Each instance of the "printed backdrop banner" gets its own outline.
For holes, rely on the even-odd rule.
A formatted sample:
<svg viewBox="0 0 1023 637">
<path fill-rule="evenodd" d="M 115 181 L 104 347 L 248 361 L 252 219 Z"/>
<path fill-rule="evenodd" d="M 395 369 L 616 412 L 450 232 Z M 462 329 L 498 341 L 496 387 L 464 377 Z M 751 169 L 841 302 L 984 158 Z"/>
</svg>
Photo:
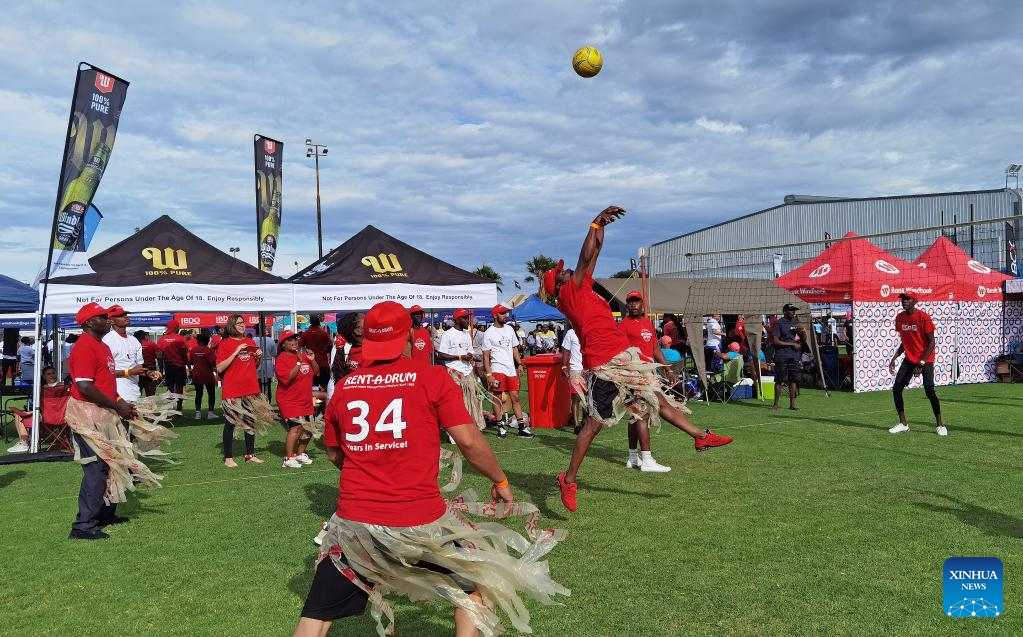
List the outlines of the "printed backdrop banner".
<svg viewBox="0 0 1023 637">
<path fill-rule="evenodd" d="M 283 143 L 257 134 L 254 138 L 255 180 L 257 219 L 257 238 L 259 242 L 258 260 L 260 269 L 267 272 L 272 271 L 279 239 L 282 210 L 282 165 Z"/>
<path fill-rule="evenodd" d="M 70 134 L 66 142 L 62 172 L 60 178 L 59 204 L 57 208 L 56 228 L 51 242 L 55 251 L 67 250 L 84 252 L 85 221 L 86 215 L 110 159 L 121 112 L 126 96 L 128 82 L 85 63 L 79 67 L 72 107 Z"/>
<path fill-rule="evenodd" d="M 298 284 L 294 285 L 296 307 L 305 311 L 345 311 L 367 309 L 382 301 L 395 301 L 408 307 L 415 304 L 426 307 L 492 307 L 496 302 L 495 286 L 491 283 L 440 286 L 394 283 L 356 284 L 341 286 L 307 285 Z"/>
<path fill-rule="evenodd" d="M 226 313 L 175 313 L 174 318 L 179 324 L 182 329 L 216 327 L 223 327 L 227 325 L 230 314 Z M 243 313 L 242 316 L 248 326 L 255 326 L 259 324 L 259 314 L 248 313 L 248 314 Z M 272 327 L 275 321 L 274 316 L 264 316 L 264 323 L 266 327 Z"/>
<path fill-rule="evenodd" d="M 88 302 L 96 302 L 106 307 L 113 304 L 121 305 L 130 312 L 191 311 L 218 312 L 291 311 L 293 299 L 290 286 L 274 284 L 228 285 L 181 283 L 165 283 L 154 285 L 108 287 L 55 283 L 50 283 L 47 298 L 47 312 L 55 314 L 73 314 Z"/>
</svg>

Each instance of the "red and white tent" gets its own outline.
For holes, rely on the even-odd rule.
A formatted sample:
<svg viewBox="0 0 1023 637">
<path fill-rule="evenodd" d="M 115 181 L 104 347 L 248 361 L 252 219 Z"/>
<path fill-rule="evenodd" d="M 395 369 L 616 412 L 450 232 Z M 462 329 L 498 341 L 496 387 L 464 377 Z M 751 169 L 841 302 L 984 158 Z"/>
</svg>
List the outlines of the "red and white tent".
<svg viewBox="0 0 1023 637">
<path fill-rule="evenodd" d="M 994 270 L 972 258 L 946 237 L 941 236 L 913 263 L 920 269 L 932 275 L 938 275 L 954 280 L 953 292 L 956 301 L 965 302 L 975 301 L 988 302 L 1001 301 L 1003 297 L 1002 290 L 1003 282 L 1013 277 Z"/>
<path fill-rule="evenodd" d="M 805 301 L 818 303 L 897 302 L 899 293 L 908 292 L 922 301 L 946 301 L 952 299 L 953 281 L 941 272 L 931 272 L 898 258 L 870 242 L 850 232 L 815 258 L 774 280 L 775 284 L 795 294 Z"/>
</svg>

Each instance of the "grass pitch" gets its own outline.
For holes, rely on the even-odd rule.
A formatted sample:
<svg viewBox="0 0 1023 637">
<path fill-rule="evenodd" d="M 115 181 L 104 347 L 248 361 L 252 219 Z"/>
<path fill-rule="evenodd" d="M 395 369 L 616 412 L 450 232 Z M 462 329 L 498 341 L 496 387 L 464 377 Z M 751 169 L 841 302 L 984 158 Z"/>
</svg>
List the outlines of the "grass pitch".
<svg viewBox="0 0 1023 637">
<path fill-rule="evenodd" d="M 674 470 L 660 476 L 625 469 L 625 427 L 617 426 L 599 436 L 579 476 L 579 512 L 570 515 L 560 505 L 554 476 L 566 467 L 574 439 L 570 432 L 538 429 L 535 440 L 490 438 L 518 496 L 540 506 L 544 526 L 569 529 L 570 537 L 549 556 L 554 577 L 573 591 L 561 608 L 530 604 L 534 633 L 541 636 L 668 635 L 1023 635 L 1020 571 L 1023 531 L 1020 410 L 1023 392 L 1013 384 L 939 388 L 950 436 L 935 436 L 927 402 L 919 389 L 906 392 L 912 432 L 895 436 L 886 431 L 895 421 L 890 394 L 802 393 L 801 411 L 772 413 L 760 401 L 694 407 L 696 423 L 737 438 L 731 446 L 696 455 L 690 438 L 668 426 L 653 434 L 654 457 Z M 310 581 L 316 549 L 310 540 L 335 507 L 337 473 L 319 448 L 311 450 L 316 463 L 301 470 L 282 470 L 283 431 L 256 443 L 266 464 L 226 470 L 220 460 L 221 421 L 196 423 L 185 418 L 172 449 L 180 464 L 165 468 L 165 486 L 119 507 L 132 521 L 109 529 L 112 539 L 101 542 L 67 541 L 82 470 L 73 463 L 0 466 L 0 544 L 3 548 L 0 635 L 286 635 L 293 628 Z M 942 614 L 942 562 L 950 556 L 996 556 L 1005 562 L 1005 615 L 996 619 L 951 619 Z M 451 611 L 439 603 L 422 607 L 405 603 L 397 606 L 397 635 L 404 637 L 431 637 L 452 633 Z M 375 635 L 373 622 L 367 617 L 338 622 L 331 635 Z M 469 469 L 462 485 L 486 494 L 487 482 Z"/>
</svg>

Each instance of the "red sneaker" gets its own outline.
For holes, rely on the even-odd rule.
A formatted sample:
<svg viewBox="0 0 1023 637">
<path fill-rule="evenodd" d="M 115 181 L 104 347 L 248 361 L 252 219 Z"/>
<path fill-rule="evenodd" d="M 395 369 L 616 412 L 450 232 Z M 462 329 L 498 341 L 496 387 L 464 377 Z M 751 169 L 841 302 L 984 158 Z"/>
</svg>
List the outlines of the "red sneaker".
<svg viewBox="0 0 1023 637">
<path fill-rule="evenodd" d="M 702 452 L 714 447 L 724 446 L 732 442 L 732 438 L 718 435 L 706 429 L 706 436 L 703 440 L 697 439 L 694 442 L 695 450 L 698 452 Z"/>
<path fill-rule="evenodd" d="M 576 483 L 565 483 L 565 474 L 563 473 L 558 475 L 558 482 L 560 490 L 561 500 L 564 506 L 570 511 L 574 512 L 577 508 L 576 495 L 577 487 Z"/>
</svg>

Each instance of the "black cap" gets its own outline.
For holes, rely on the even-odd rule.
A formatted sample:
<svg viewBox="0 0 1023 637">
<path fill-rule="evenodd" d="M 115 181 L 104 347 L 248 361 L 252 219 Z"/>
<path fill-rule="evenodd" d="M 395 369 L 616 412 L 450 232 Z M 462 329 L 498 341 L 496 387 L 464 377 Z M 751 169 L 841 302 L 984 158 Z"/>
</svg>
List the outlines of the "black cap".
<svg viewBox="0 0 1023 637">
<path fill-rule="evenodd" d="M 902 299 L 914 300 L 915 297 L 907 293 L 904 292 L 899 294 L 899 298 Z"/>
<path fill-rule="evenodd" d="M 782 308 L 783 312 L 790 311 L 797 311 L 798 307 L 795 305 L 791 303 L 787 303 Z"/>
</svg>

